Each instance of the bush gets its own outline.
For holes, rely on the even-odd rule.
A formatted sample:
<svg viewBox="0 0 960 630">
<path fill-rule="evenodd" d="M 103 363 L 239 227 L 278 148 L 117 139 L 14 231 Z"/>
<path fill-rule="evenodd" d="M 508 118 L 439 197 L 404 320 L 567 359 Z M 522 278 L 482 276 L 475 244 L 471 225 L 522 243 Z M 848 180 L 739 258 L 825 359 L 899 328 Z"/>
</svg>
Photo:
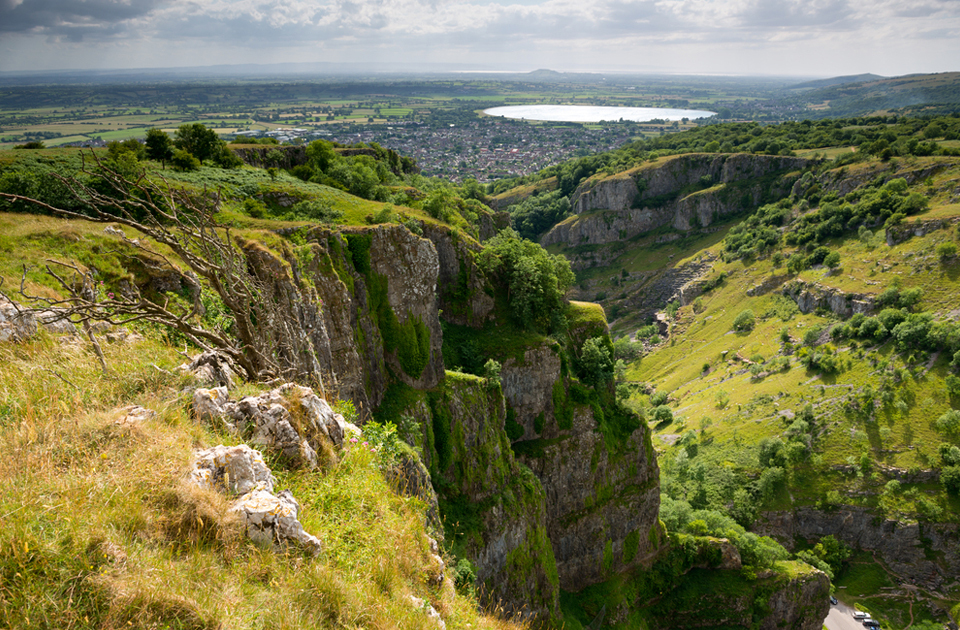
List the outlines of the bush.
<svg viewBox="0 0 960 630">
<path fill-rule="evenodd" d="M 935 425 L 938 430 L 945 433 L 954 434 L 960 432 L 960 411 L 956 410 L 950 410 L 942 415 L 936 420 Z"/>
<path fill-rule="evenodd" d="M 941 470 L 940 477 L 940 481 L 948 493 L 956 495 L 960 493 L 960 466 L 957 465 L 945 467 Z"/>
<path fill-rule="evenodd" d="M 488 359 L 484 366 L 484 375 L 487 380 L 488 386 L 493 388 L 498 387 L 501 383 L 501 371 L 502 367 L 500 363 L 493 359 Z"/>
<path fill-rule="evenodd" d="M 936 250 L 938 257 L 942 260 L 947 260 L 955 256 L 957 251 L 957 248 L 955 244 L 951 242 L 945 242 L 937 245 Z"/>
<path fill-rule="evenodd" d="M 733 329 L 739 332 L 744 332 L 752 330 L 755 324 L 755 316 L 753 310 L 747 309 L 740 312 L 735 319 L 733 323 Z"/>
<path fill-rule="evenodd" d="M 182 171 L 198 171 L 201 165 L 200 161 L 190 153 L 182 149 L 177 149 L 173 154 L 170 161 L 173 168 Z"/>
</svg>

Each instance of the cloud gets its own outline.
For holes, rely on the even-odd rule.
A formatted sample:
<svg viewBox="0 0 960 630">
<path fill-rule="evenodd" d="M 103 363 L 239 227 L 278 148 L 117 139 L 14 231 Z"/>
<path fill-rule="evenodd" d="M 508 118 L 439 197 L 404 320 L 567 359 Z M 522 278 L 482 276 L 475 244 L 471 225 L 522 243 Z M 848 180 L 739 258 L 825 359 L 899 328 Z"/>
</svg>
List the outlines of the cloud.
<svg viewBox="0 0 960 630">
<path fill-rule="evenodd" d="M 960 30 L 959 0 L 595 0 L 295 0 L 0 0 L 0 37 L 25 49 L 37 50 L 39 45 L 23 46 L 23 42 L 37 37 L 51 47 L 50 58 L 98 59 L 97 63 L 149 65 L 239 63 L 266 61 L 423 61 L 531 64 L 535 67 L 582 67 L 658 65 L 672 69 L 681 62 L 688 70 L 741 72 L 729 63 L 778 68 L 778 57 L 813 68 L 819 50 L 830 50 L 831 58 L 865 59 L 868 47 L 880 61 L 884 51 L 898 49 L 902 63 L 904 47 L 915 47 L 917 59 L 931 59 L 933 44 L 920 42 L 924 32 L 940 39 L 939 60 L 960 58 L 960 45 L 943 46 L 944 39 Z M 0 61 L 0 67 L 13 69 L 10 59 Z"/>
<path fill-rule="evenodd" d="M 110 36 L 125 31 L 124 24 L 148 15 L 165 1 L 158 0 L 0 0 L 0 33 L 32 33 L 70 41 L 81 41 L 86 35 Z"/>
</svg>

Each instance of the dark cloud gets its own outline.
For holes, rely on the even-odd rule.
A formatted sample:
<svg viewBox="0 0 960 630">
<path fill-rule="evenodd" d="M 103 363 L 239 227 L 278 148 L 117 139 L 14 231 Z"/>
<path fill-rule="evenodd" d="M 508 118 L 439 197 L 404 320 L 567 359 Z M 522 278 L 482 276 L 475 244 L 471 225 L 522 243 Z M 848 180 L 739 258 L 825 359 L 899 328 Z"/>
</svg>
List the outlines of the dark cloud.
<svg viewBox="0 0 960 630">
<path fill-rule="evenodd" d="M 0 32 L 42 34 L 70 41 L 79 41 L 90 35 L 103 36 L 112 36 L 122 31 L 125 22 L 145 16 L 162 4 L 162 0 L 87 0 L 82 2 L 75 0 L 0 0 Z"/>
</svg>

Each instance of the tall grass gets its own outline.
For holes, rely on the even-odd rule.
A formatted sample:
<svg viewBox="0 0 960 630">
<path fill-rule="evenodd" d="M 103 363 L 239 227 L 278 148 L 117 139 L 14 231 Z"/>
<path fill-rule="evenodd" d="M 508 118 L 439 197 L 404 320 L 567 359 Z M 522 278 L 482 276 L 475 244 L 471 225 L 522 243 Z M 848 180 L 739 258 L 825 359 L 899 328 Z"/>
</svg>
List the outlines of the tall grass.
<svg viewBox="0 0 960 630">
<path fill-rule="evenodd" d="M 426 600 L 440 612 L 449 628 L 516 628 L 512 623 L 479 614 L 476 600 L 453 592 L 452 575 L 438 583 L 439 565 L 431 555 L 424 525 L 424 505 L 394 494 L 378 469 L 375 454 L 361 448 L 341 454 L 339 462 L 324 471 L 288 472 L 275 468 L 281 488 L 289 487 L 300 501 L 303 526 L 323 540 L 324 552 L 316 559 L 290 548 L 280 552 L 259 547 L 247 540 L 237 516 L 230 516 L 226 497 L 184 484 L 194 449 L 236 440 L 193 421 L 188 412 L 184 378 L 176 375 L 177 353 L 151 337 L 134 345 L 103 345 L 111 374 L 102 375 L 88 347 L 41 334 L 29 343 L 0 345 L 0 563 L 0 628 L 170 628 L 187 629 L 240 628 L 429 628 L 433 622 L 412 603 L 411 595 Z M 122 422 L 123 406 L 135 403 L 157 411 L 156 417 L 139 423 Z"/>
</svg>

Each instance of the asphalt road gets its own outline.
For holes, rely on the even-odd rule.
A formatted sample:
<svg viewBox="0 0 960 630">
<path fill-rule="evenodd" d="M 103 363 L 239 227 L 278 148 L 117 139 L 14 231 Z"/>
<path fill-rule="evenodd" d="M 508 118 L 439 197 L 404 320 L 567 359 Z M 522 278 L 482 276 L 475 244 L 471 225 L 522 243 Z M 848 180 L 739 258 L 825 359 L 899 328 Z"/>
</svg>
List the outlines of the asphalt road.
<svg viewBox="0 0 960 630">
<path fill-rule="evenodd" d="M 831 605 L 829 614 L 824 622 L 825 627 L 829 630 L 866 630 L 859 620 L 854 619 L 852 615 L 855 609 L 846 605 L 842 601 L 835 605 Z"/>
</svg>

